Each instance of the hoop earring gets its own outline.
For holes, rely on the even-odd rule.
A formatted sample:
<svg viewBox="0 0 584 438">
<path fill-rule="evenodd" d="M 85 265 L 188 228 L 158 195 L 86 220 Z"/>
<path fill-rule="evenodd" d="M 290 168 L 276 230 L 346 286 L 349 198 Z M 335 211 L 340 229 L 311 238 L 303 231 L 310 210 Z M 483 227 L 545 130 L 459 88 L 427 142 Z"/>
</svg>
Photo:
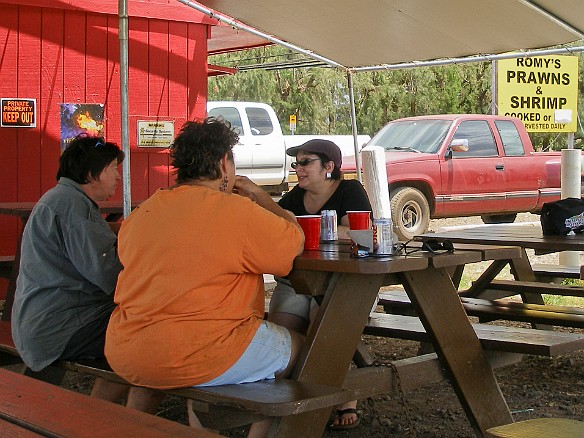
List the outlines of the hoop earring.
<svg viewBox="0 0 584 438">
<path fill-rule="evenodd" d="M 222 180 L 220 185 L 219 189 L 221 192 L 225 192 L 228 186 L 228 181 L 229 183 L 228 177 L 225 175 Z"/>
</svg>

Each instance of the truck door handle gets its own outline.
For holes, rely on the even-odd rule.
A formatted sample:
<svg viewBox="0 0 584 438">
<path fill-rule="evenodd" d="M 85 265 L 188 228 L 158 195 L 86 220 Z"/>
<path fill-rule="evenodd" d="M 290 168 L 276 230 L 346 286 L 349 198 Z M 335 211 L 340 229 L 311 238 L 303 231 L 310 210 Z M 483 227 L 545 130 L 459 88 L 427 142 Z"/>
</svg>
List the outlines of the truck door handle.
<svg viewBox="0 0 584 438">
<path fill-rule="evenodd" d="M 495 169 L 498 170 L 504 170 L 504 164 L 496 164 Z"/>
</svg>

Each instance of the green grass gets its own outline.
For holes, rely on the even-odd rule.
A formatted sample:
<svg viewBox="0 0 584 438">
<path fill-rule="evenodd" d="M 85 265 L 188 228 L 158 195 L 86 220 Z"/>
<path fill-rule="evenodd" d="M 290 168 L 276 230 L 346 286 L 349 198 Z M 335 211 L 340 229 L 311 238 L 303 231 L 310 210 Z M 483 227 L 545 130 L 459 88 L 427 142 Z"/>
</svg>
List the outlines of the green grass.
<svg viewBox="0 0 584 438">
<path fill-rule="evenodd" d="M 584 307 L 584 298 L 580 297 L 563 296 L 555 295 L 543 295 L 543 297 L 545 304 L 550 305 L 562 306 L 571 307 Z"/>
</svg>

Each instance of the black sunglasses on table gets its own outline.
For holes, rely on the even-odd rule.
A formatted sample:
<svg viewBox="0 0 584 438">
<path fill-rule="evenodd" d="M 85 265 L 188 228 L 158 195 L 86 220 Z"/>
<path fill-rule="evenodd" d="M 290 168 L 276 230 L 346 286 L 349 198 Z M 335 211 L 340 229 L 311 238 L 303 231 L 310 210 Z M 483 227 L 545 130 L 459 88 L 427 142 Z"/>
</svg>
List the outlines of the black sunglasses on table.
<svg viewBox="0 0 584 438">
<path fill-rule="evenodd" d="M 423 241 L 421 247 L 417 248 L 412 248 L 408 249 L 407 245 L 411 242 L 411 240 L 407 242 L 403 245 L 404 254 L 406 255 L 414 253 L 420 251 L 426 251 L 436 255 L 446 253 L 454 253 L 454 247 L 451 241 L 447 240 L 440 241 L 436 239 L 428 239 Z"/>
</svg>

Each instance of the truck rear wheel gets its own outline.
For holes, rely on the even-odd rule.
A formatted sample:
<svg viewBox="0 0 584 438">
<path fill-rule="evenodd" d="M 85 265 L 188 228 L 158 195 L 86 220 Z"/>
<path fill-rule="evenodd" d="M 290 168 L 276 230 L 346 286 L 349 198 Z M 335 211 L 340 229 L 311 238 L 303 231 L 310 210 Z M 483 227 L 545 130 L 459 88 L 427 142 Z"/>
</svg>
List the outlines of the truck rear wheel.
<svg viewBox="0 0 584 438">
<path fill-rule="evenodd" d="M 409 240 L 415 236 L 427 232 L 430 219 L 430 211 L 428 202 L 423 193 L 417 189 L 409 187 L 403 187 L 396 190 L 391 197 L 391 211 L 394 230 L 400 241 L 405 241 Z"/>
<path fill-rule="evenodd" d="M 517 214 L 515 213 L 511 213 L 513 214 L 497 215 L 482 215 L 481 218 L 483 222 L 483 223 L 487 224 L 508 223 L 512 223 L 515 221 Z"/>
</svg>

